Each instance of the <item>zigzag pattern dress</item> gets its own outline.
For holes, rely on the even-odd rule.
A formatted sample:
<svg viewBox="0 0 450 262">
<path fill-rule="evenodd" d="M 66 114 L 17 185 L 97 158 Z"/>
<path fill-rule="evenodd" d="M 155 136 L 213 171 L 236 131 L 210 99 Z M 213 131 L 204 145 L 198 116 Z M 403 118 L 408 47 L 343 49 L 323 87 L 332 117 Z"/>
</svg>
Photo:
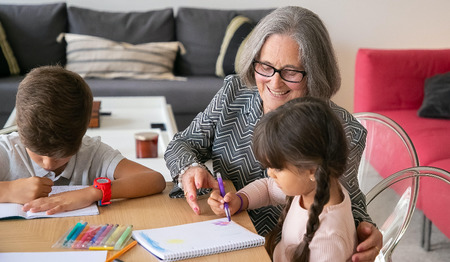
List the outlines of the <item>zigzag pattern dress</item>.
<svg viewBox="0 0 450 262">
<path fill-rule="evenodd" d="M 232 75 L 225 78 L 223 87 L 219 90 L 206 109 L 197 115 L 190 125 L 184 131 L 177 133 L 169 144 L 165 154 L 165 159 L 175 183 L 174 188 L 171 193 L 171 197 L 184 197 L 183 191 L 177 185 L 178 174 L 185 168 L 194 163 L 204 163 L 211 159 L 213 163 L 214 174 L 220 172 L 223 178 L 231 180 L 237 191 L 253 181 L 267 176 L 266 171 L 255 158 L 251 147 L 254 128 L 263 115 L 262 101 L 256 88 L 250 88 L 243 85 L 238 76 Z M 352 209 L 356 224 L 362 221 L 372 222 L 366 211 L 365 196 L 359 189 L 357 175 L 360 159 L 365 146 L 366 130 L 349 112 L 330 101 L 330 107 L 342 118 L 344 127 L 350 146 L 348 169 L 340 180 L 349 193 L 352 201 Z M 248 211 L 251 219 L 257 231 L 261 236 L 266 234 L 276 225 L 283 206 L 270 206 Z M 199 190 L 199 194 L 206 194 L 209 190 Z"/>
</svg>

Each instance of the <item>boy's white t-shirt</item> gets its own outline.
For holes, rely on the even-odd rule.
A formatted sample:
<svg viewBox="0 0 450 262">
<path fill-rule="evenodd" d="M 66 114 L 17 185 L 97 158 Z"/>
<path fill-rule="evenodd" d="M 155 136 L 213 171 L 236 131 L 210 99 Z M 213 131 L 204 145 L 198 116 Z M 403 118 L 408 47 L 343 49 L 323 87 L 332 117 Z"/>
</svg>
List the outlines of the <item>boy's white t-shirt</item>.
<svg viewBox="0 0 450 262">
<path fill-rule="evenodd" d="M 107 177 L 114 181 L 114 172 L 118 164 L 124 157 L 119 151 L 112 148 L 108 145 L 101 142 L 101 137 L 94 137 L 84 136 L 79 151 L 73 156 L 72 156 L 63 172 L 56 178 L 54 172 L 45 170 L 31 160 L 20 140 L 18 133 L 15 132 L 7 135 L 0 135 L 0 181 L 10 181 L 22 178 L 26 178 L 31 176 L 26 164 L 24 161 L 27 161 L 29 166 L 32 168 L 35 175 L 41 177 L 47 177 L 54 180 L 55 185 L 92 185 L 95 178 L 100 177 Z M 18 151 L 21 150 L 24 160 Z"/>
</svg>

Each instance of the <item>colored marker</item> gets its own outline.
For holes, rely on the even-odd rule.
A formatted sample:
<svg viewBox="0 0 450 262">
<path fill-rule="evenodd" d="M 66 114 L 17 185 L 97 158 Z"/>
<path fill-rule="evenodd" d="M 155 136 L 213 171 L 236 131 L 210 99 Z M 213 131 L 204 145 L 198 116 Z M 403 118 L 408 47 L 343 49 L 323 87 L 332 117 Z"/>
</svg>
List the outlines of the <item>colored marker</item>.
<svg viewBox="0 0 450 262">
<path fill-rule="evenodd" d="M 78 246 L 75 248 L 87 248 L 87 243 L 91 242 L 90 241 L 98 231 L 101 227 L 99 226 L 94 226 L 90 228 L 88 232 L 86 232 L 86 233 L 79 242 Z"/>
<path fill-rule="evenodd" d="M 67 238 L 70 233 L 71 231 L 72 233 L 73 228 L 69 228 L 67 232 L 53 245 L 52 244 L 52 248 L 58 248 L 62 247 L 64 242 Z M 76 224 L 74 227 L 75 228 Z"/>
<path fill-rule="evenodd" d="M 110 246 L 114 247 L 115 244 L 118 239 L 122 234 L 125 229 L 126 229 L 125 226 L 121 225 L 120 225 L 110 237 L 104 246 Z"/>
<path fill-rule="evenodd" d="M 72 237 L 77 230 L 82 224 L 81 222 L 78 222 L 73 228 L 67 236 L 62 245 L 65 246 L 67 243 Z"/>
<path fill-rule="evenodd" d="M 76 248 L 80 242 L 80 241 L 86 233 L 89 230 L 90 226 L 85 226 L 84 228 L 78 236 L 74 241 L 72 245 L 72 248 Z"/>
<path fill-rule="evenodd" d="M 114 255 L 106 260 L 105 262 L 109 262 L 116 261 L 116 259 L 129 250 L 135 246 L 136 246 L 137 242 L 136 240 L 135 240 Z"/>
<path fill-rule="evenodd" d="M 107 229 L 108 225 L 107 223 L 106 225 L 102 226 L 98 232 L 97 230 L 97 232 L 93 238 L 91 239 L 90 243 L 94 244 L 103 232 Z"/>
<path fill-rule="evenodd" d="M 116 230 L 118 226 L 118 224 L 114 225 L 110 225 L 112 226 L 110 227 L 105 235 L 98 239 L 94 245 L 95 246 L 103 246 L 109 238 Z"/>
<path fill-rule="evenodd" d="M 66 243 L 68 248 L 69 247 L 70 247 L 81 232 L 82 231 L 83 231 L 87 224 L 87 222 L 84 223 L 79 226 L 78 227 L 75 232 L 72 236 L 70 240 Z"/>
<path fill-rule="evenodd" d="M 115 250 L 119 250 L 123 245 L 125 242 L 125 240 L 128 240 L 131 235 L 131 233 L 133 226 L 131 225 L 129 225 L 124 231 L 123 233 L 119 238 L 116 243 L 114 247 Z"/>
<path fill-rule="evenodd" d="M 114 247 L 110 247 L 98 246 L 91 246 L 90 245 L 89 250 L 114 250 Z"/>
<path fill-rule="evenodd" d="M 219 184 L 220 193 L 222 197 L 224 197 L 226 193 L 225 190 L 222 178 L 220 173 L 217 173 L 217 180 Z M 231 221 L 231 218 L 228 204 L 226 201 L 224 204 L 224 208 L 226 215 L 228 219 L 228 221 Z"/>
</svg>

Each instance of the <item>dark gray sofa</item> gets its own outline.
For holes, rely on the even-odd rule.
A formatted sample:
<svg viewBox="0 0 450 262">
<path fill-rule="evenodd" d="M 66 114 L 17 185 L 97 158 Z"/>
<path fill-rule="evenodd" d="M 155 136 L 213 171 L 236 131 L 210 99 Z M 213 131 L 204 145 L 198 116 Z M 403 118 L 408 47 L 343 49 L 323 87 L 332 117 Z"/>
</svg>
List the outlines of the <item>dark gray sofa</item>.
<svg viewBox="0 0 450 262">
<path fill-rule="evenodd" d="M 178 53 L 173 66 L 173 75 L 185 77 L 185 81 L 169 80 L 155 80 L 86 78 L 95 96 L 165 96 L 168 103 L 172 105 L 178 127 L 180 130 L 185 128 L 198 112 L 203 111 L 211 99 L 222 85 L 223 78 L 216 75 L 215 70 L 217 59 L 228 24 L 236 15 L 241 14 L 256 22 L 272 10 L 218 10 L 183 7 L 178 9 L 176 16 L 173 9 L 152 10 L 140 12 L 106 12 L 66 5 L 64 2 L 52 4 L 28 5 L 0 5 L 0 20 L 6 35 L 6 39 L 10 46 L 20 68 L 20 75 L 0 75 L 0 125 L 3 125 L 14 106 L 17 87 L 23 76 L 33 68 L 42 65 L 66 64 L 66 43 L 56 41 L 59 34 L 63 32 L 96 36 L 120 42 L 135 44 L 154 42 L 180 41 L 186 50 L 184 54 Z"/>
</svg>

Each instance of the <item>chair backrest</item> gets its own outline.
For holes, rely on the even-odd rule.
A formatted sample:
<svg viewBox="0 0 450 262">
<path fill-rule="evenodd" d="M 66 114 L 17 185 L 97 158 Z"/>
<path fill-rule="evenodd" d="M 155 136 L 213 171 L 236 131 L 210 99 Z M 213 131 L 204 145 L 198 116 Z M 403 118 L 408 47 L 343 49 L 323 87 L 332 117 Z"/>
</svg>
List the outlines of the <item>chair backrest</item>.
<svg viewBox="0 0 450 262">
<path fill-rule="evenodd" d="M 383 236 L 383 246 L 376 260 L 377 261 L 391 261 L 392 254 L 395 248 L 410 224 L 411 219 L 415 210 L 420 188 L 420 181 L 424 179 L 437 179 L 450 185 L 450 173 L 444 170 L 438 168 L 422 166 L 424 167 L 413 167 L 402 170 L 387 177 L 374 186 L 366 195 L 367 206 L 367 210 L 372 219 L 378 226 Z"/>
<path fill-rule="evenodd" d="M 366 112 L 354 113 L 355 118 L 367 129 L 366 145 L 361 160 L 358 172 L 358 180 L 360 188 L 363 193 L 367 193 L 373 186 L 383 179 L 398 171 L 411 167 L 419 166 L 419 162 L 417 154 L 413 144 L 410 138 L 400 125 L 386 116 L 376 113 Z"/>
</svg>

